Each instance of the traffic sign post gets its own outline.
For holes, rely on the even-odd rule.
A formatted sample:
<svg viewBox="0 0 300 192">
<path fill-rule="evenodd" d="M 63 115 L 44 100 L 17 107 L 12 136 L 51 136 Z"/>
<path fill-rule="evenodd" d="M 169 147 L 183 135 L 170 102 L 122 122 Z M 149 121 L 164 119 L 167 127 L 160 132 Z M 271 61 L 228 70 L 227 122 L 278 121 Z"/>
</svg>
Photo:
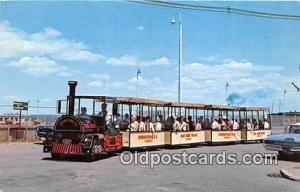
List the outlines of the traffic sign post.
<svg viewBox="0 0 300 192">
<path fill-rule="evenodd" d="M 21 102 L 15 101 L 14 100 L 13 105 L 14 110 L 28 110 L 28 102 Z"/>
<path fill-rule="evenodd" d="M 14 101 L 13 104 L 13 109 L 15 110 L 19 110 L 19 127 L 17 132 L 16 130 L 16 139 L 20 139 L 21 122 L 22 112 L 22 110 L 26 110 L 27 112 L 28 108 L 28 102 L 22 102 Z M 25 142 L 26 140 L 26 134 L 28 133 L 25 133 Z"/>
</svg>

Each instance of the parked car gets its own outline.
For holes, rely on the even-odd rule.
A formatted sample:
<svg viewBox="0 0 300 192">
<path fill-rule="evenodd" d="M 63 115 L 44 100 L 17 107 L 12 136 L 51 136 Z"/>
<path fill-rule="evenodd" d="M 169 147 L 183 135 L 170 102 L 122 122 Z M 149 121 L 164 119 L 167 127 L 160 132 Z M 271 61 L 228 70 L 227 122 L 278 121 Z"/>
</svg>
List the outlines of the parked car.
<svg viewBox="0 0 300 192">
<path fill-rule="evenodd" d="M 300 123 L 295 123 L 297 124 L 292 124 L 286 128 L 283 134 L 279 134 L 271 135 L 264 139 L 264 147 L 268 150 L 274 151 L 278 151 L 279 155 L 280 156 L 278 157 L 285 158 L 292 155 L 299 155 L 300 153 Z"/>
<path fill-rule="evenodd" d="M 36 132 L 36 136 L 39 140 L 44 141 L 48 134 L 53 132 L 53 125 L 45 125 L 37 127 Z"/>
</svg>

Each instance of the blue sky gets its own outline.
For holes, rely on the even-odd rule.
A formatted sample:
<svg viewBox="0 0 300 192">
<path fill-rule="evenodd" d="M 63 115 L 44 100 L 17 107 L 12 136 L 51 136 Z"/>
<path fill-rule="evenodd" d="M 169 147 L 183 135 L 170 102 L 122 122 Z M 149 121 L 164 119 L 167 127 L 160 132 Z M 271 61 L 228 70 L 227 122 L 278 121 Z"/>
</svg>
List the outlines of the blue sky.
<svg viewBox="0 0 300 192">
<path fill-rule="evenodd" d="M 275 100 L 275 110 L 300 110 L 299 95 L 291 85 L 292 80 L 300 85 L 300 21 L 278 20 L 227 14 L 175 9 L 124 2 L 0 2 L 0 104 L 10 103 L 14 100 L 30 100 L 33 106 L 39 99 L 42 106 L 54 106 L 57 99 L 66 97 L 67 91 L 67 80 L 75 80 L 79 82 L 78 93 L 83 94 L 95 95 L 136 96 L 136 74 L 137 68 L 142 68 L 139 90 L 140 97 L 170 100 L 177 100 L 178 25 L 173 26 L 169 23 L 176 12 L 180 11 L 183 17 L 184 32 L 183 37 L 184 44 L 183 79 L 182 101 L 224 104 L 229 96 L 236 104 L 245 105 L 271 106 Z M 300 3 L 296 2 L 193 2 L 202 5 L 220 5 L 282 13 L 298 14 L 300 9 Z M 226 81 L 231 85 L 226 96 L 225 90 Z M 0 108 L 0 113 L 9 111 L 9 109 Z M 283 91 L 288 90 L 283 102 Z"/>
</svg>

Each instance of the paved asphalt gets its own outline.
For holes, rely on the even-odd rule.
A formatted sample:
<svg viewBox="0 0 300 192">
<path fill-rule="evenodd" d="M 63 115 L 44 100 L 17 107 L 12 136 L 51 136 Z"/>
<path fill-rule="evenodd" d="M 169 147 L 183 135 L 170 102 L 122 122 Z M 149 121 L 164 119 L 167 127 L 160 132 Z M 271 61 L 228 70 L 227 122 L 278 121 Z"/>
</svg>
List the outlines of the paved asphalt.
<svg viewBox="0 0 300 192">
<path fill-rule="evenodd" d="M 137 191 L 160 191 L 164 192 L 179 191 L 203 191 L 207 192 L 214 191 L 239 191 L 248 192 L 262 191 L 271 192 L 287 191 L 300 192 L 300 183 L 286 179 L 281 177 L 279 171 L 281 167 L 289 165 L 296 165 L 296 162 L 279 161 L 278 165 L 198 165 L 160 165 L 151 170 L 149 166 L 139 165 L 122 165 L 119 160 L 119 156 L 115 156 L 98 160 L 94 162 L 82 162 L 66 160 L 56 161 L 50 159 L 50 154 L 42 154 L 42 145 L 14 143 L 15 144 L 0 144 L 0 192 L 45 192 L 68 191 L 72 192 L 83 191 L 128 191 L 132 192 Z M 224 149 L 229 152 L 234 152 L 240 155 L 247 152 L 266 152 L 261 144 L 249 144 L 245 145 L 209 146 L 202 146 L 195 148 L 175 149 L 162 149 L 158 153 L 177 153 L 185 150 L 188 153 L 220 152 Z"/>
</svg>

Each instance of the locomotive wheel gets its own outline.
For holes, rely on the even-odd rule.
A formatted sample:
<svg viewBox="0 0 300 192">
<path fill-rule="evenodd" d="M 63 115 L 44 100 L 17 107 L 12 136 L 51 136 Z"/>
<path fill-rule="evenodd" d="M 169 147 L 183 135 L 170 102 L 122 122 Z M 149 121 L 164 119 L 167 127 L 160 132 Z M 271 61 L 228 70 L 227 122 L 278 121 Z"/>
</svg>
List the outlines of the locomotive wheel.
<svg viewBox="0 0 300 192">
<path fill-rule="evenodd" d="M 51 153 L 51 156 L 53 160 L 59 160 L 60 159 L 60 155 L 59 154 L 55 154 Z"/>
<path fill-rule="evenodd" d="M 286 158 L 288 157 L 286 153 L 282 151 L 278 151 L 278 158 L 284 160 L 288 159 Z"/>
<path fill-rule="evenodd" d="M 96 160 L 96 155 L 93 153 L 89 154 L 88 153 L 87 160 L 87 161 L 91 162 Z"/>
</svg>

